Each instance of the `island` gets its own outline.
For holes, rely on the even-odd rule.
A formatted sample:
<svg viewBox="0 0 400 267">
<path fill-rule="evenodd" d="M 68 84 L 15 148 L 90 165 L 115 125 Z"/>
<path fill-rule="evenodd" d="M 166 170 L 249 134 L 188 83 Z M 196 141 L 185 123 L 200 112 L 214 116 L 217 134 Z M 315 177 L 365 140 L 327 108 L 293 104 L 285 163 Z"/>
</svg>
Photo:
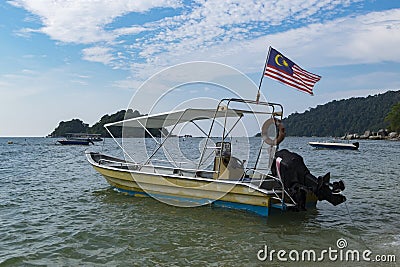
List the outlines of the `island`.
<svg viewBox="0 0 400 267">
<path fill-rule="evenodd" d="M 339 100 L 335 100 L 308 110 L 302 113 L 293 113 L 282 120 L 285 126 L 287 136 L 322 137 L 336 137 L 344 139 L 396 140 L 400 140 L 400 91 L 389 91 L 385 93 L 366 97 L 356 97 L 348 99 Z M 254 136 L 260 137 L 262 133 L 258 133 Z"/>
<path fill-rule="evenodd" d="M 121 110 L 111 115 L 107 114 L 102 116 L 100 120 L 91 126 L 81 120 L 76 118 L 68 121 L 61 121 L 54 131 L 47 136 L 49 137 L 65 137 L 69 135 L 74 133 L 78 133 L 97 134 L 102 137 L 111 137 L 110 135 L 104 127 L 105 124 L 132 118 L 140 117 L 145 115 L 136 110 L 129 109 L 127 110 Z M 124 137 L 141 137 L 144 133 L 146 138 L 151 136 L 142 129 L 137 129 L 129 132 L 129 136 Z M 169 133 L 165 128 L 161 129 L 147 129 L 154 137 L 160 137 L 162 131 L 164 135 Z M 111 127 L 109 130 L 111 131 L 114 137 L 118 138 L 122 137 L 122 127 Z"/>
</svg>

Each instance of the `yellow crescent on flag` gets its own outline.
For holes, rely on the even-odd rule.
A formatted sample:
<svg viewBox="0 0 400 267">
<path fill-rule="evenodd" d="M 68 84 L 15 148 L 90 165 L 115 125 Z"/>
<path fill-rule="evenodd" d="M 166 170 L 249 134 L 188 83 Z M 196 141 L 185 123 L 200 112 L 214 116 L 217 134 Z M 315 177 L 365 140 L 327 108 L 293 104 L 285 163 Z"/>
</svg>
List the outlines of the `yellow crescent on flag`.
<svg viewBox="0 0 400 267">
<path fill-rule="evenodd" d="M 278 66 L 283 66 L 288 67 L 289 65 L 286 61 L 282 56 L 283 55 L 277 54 L 275 58 L 275 61 Z M 279 63 L 279 58 L 282 58 L 282 64 Z"/>
</svg>

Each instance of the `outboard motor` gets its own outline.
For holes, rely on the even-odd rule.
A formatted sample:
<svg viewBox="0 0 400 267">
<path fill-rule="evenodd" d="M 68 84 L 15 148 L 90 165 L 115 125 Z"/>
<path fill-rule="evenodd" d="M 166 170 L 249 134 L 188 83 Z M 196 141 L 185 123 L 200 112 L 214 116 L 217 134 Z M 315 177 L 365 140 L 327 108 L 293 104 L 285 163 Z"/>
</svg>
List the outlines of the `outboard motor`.
<svg viewBox="0 0 400 267">
<path fill-rule="evenodd" d="M 330 183 L 330 173 L 325 174 L 323 177 L 316 177 L 312 175 L 304 163 L 303 158 L 299 155 L 284 149 L 275 153 L 275 158 L 271 167 L 272 175 L 281 178 L 285 188 L 286 188 L 291 196 L 297 204 L 299 210 L 305 210 L 306 194 L 311 191 L 317 196 L 319 201 L 326 200 L 335 206 L 346 201 L 346 197 L 339 193 L 345 189 L 343 181 L 341 181 Z M 279 169 L 277 169 L 277 160 Z"/>
</svg>

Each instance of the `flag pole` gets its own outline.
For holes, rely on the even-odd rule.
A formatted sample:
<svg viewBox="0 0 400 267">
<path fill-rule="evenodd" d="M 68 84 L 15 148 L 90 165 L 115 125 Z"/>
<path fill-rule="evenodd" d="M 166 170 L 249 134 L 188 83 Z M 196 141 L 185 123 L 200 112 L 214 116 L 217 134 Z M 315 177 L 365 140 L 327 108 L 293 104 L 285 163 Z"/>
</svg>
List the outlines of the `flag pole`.
<svg viewBox="0 0 400 267">
<path fill-rule="evenodd" d="M 271 48 L 271 46 L 269 46 L 269 48 L 267 56 L 265 62 L 264 67 L 260 81 L 257 94 L 256 98 L 256 102 L 258 103 L 260 98 L 260 91 L 263 79 L 264 75 L 265 77 L 265 72 L 267 65 L 268 59 L 270 54 Z"/>
</svg>

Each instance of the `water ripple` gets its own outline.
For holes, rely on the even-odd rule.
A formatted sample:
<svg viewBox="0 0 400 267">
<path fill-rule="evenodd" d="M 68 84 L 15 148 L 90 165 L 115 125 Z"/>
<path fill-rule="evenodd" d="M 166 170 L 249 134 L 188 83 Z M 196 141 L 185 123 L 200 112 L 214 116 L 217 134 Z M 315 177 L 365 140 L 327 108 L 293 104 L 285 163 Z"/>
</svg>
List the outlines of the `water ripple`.
<svg viewBox="0 0 400 267">
<path fill-rule="evenodd" d="M 150 198 L 136 198 L 122 194 L 110 189 L 105 180 L 86 163 L 82 147 L 54 146 L 54 140 L 41 138 L 15 139 L 13 145 L 0 145 L 0 161 L 4 163 L 1 167 L 3 178 L 0 184 L 0 266 L 32 265 L 37 266 L 133 266 L 189 266 L 230 266 L 259 265 L 255 253 L 265 245 L 273 249 L 322 249 L 335 246 L 337 238 L 345 238 L 351 249 L 364 249 L 368 247 L 382 253 L 398 253 L 400 246 L 399 210 L 396 204 L 400 202 L 399 186 L 400 172 L 400 142 L 360 141 L 360 152 L 346 151 L 318 151 L 307 147 L 308 138 L 287 138 L 282 146 L 302 155 L 311 172 L 318 176 L 330 171 L 333 179 L 343 179 L 346 184 L 347 205 L 350 215 L 344 205 L 334 207 L 325 202 L 320 202 L 316 209 L 298 213 L 278 213 L 266 218 L 240 211 L 209 207 L 201 207 L 188 209 L 169 206 Z M 104 149 L 110 153 L 117 148 L 110 140 L 106 140 Z"/>
</svg>

